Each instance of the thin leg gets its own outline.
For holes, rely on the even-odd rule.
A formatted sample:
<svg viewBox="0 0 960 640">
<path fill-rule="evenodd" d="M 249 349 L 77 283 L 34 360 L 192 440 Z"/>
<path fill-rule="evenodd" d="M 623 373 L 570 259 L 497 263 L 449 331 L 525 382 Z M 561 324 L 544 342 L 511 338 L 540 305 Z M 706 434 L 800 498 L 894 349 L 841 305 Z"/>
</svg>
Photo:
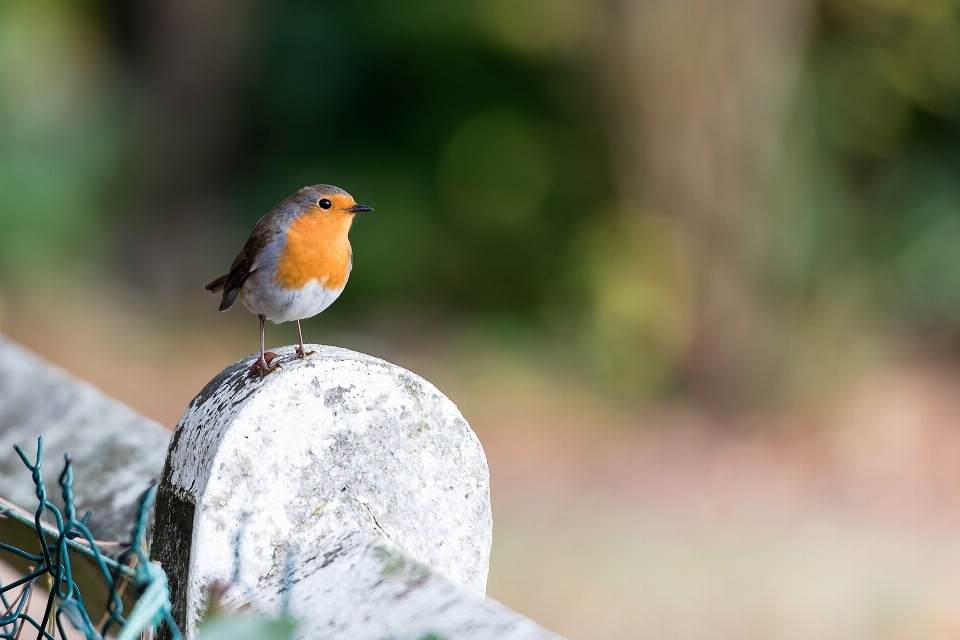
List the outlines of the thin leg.
<svg viewBox="0 0 960 640">
<path fill-rule="evenodd" d="M 313 355 L 316 353 L 314 351 L 306 352 L 305 349 L 300 322 L 299 318 L 296 322 L 298 332 L 299 340 L 299 346 L 296 351 L 296 356 L 301 359 L 305 359 L 308 355 Z"/>
<path fill-rule="evenodd" d="M 266 319 L 264 315 L 258 315 L 259 320 L 260 324 L 260 347 L 261 352 L 260 359 L 262 360 L 264 359 L 265 345 L 265 323 Z"/>
<path fill-rule="evenodd" d="M 270 363 L 276 358 L 276 354 L 272 352 L 265 352 L 265 327 L 266 317 L 263 315 L 258 315 L 260 322 L 260 356 L 250 369 L 250 375 L 258 375 L 262 378 L 275 369 L 277 365 L 271 367 Z"/>
</svg>

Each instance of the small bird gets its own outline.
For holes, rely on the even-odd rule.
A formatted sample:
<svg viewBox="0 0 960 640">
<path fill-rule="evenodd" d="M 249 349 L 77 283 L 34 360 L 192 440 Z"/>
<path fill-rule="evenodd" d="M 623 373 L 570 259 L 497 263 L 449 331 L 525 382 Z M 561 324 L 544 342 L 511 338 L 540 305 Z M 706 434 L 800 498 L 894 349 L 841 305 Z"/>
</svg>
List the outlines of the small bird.
<svg viewBox="0 0 960 640">
<path fill-rule="evenodd" d="M 343 291 L 352 268 L 352 250 L 348 236 L 355 214 L 372 211 L 371 207 L 359 204 L 345 191 L 335 186 L 322 184 L 304 187 L 276 206 L 260 220 L 227 273 L 208 283 L 204 289 L 223 296 L 218 310 L 228 311 L 239 296 L 246 307 L 260 318 L 260 356 L 251 368 L 250 373 L 262 377 L 274 369 L 264 347 L 266 319 L 276 323 L 296 321 L 299 338 L 296 354 L 301 360 L 314 353 L 305 351 L 300 320 L 319 314 L 332 304 Z"/>
</svg>

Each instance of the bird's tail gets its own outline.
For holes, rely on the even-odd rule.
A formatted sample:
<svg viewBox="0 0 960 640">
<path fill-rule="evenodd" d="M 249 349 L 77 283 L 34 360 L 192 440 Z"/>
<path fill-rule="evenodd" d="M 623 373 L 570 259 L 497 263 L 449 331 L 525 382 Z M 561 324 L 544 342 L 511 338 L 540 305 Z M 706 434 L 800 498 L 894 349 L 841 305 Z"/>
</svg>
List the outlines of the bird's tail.
<svg viewBox="0 0 960 640">
<path fill-rule="evenodd" d="M 214 294 L 222 293 L 228 276 L 227 274 L 221 276 L 206 284 L 204 288 Z"/>
<path fill-rule="evenodd" d="M 240 291 L 239 287 L 227 292 L 225 291 L 219 307 L 219 312 L 228 311 L 234 304 L 239 295 Z"/>
<path fill-rule="evenodd" d="M 227 311 L 233 306 L 239 294 L 239 288 L 235 288 L 230 291 L 225 291 L 225 284 L 229 274 L 219 277 L 205 285 L 205 289 L 216 295 L 222 293 L 223 295 L 219 309 L 221 311 Z"/>
</svg>

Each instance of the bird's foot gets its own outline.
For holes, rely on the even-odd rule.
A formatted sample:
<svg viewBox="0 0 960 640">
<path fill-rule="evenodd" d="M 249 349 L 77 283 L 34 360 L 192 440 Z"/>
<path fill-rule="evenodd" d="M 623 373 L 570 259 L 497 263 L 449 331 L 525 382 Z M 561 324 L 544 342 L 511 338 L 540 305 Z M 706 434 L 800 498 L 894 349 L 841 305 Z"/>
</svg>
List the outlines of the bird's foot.
<svg viewBox="0 0 960 640">
<path fill-rule="evenodd" d="M 262 379 L 267 375 L 280 367 L 279 363 L 271 366 L 271 362 L 278 357 L 276 353 L 272 352 L 265 352 L 262 356 L 257 359 L 251 367 L 248 374 L 252 377 L 258 376 Z"/>
<path fill-rule="evenodd" d="M 309 356 L 315 355 L 316 351 L 310 351 L 306 352 L 302 346 L 298 346 L 295 351 L 295 357 L 298 359 L 304 359 Z"/>
</svg>

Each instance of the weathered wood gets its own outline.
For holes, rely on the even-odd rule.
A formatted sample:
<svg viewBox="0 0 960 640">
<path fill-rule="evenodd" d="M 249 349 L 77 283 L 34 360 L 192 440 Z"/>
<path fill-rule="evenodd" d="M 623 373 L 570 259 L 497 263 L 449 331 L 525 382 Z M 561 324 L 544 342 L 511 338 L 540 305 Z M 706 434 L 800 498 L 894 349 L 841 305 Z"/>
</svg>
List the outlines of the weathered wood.
<svg viewBox="0 0 960 640">
<path fill-rule="evenodd" d="M 88 509 L 94 512 L 89 528 L 96 538 L 104 540 L 128 540 L 139 495 L 161 474 L 170 433 L 158 424 L 141 416 L 126 406 L 0 336 L 0 495 L 31 513 L 37 508 L 37 500 L 30 474 L 12 447 L 17 443 L 33 458 L 38 436 L 44 436 L 44 485 L 50 500 L 60 505 L 61 491 L 56 481 L 63 467 L 63 455 L 68 452 L 73 460 L 75 505 L 80 516 Z"/>
</svg>

